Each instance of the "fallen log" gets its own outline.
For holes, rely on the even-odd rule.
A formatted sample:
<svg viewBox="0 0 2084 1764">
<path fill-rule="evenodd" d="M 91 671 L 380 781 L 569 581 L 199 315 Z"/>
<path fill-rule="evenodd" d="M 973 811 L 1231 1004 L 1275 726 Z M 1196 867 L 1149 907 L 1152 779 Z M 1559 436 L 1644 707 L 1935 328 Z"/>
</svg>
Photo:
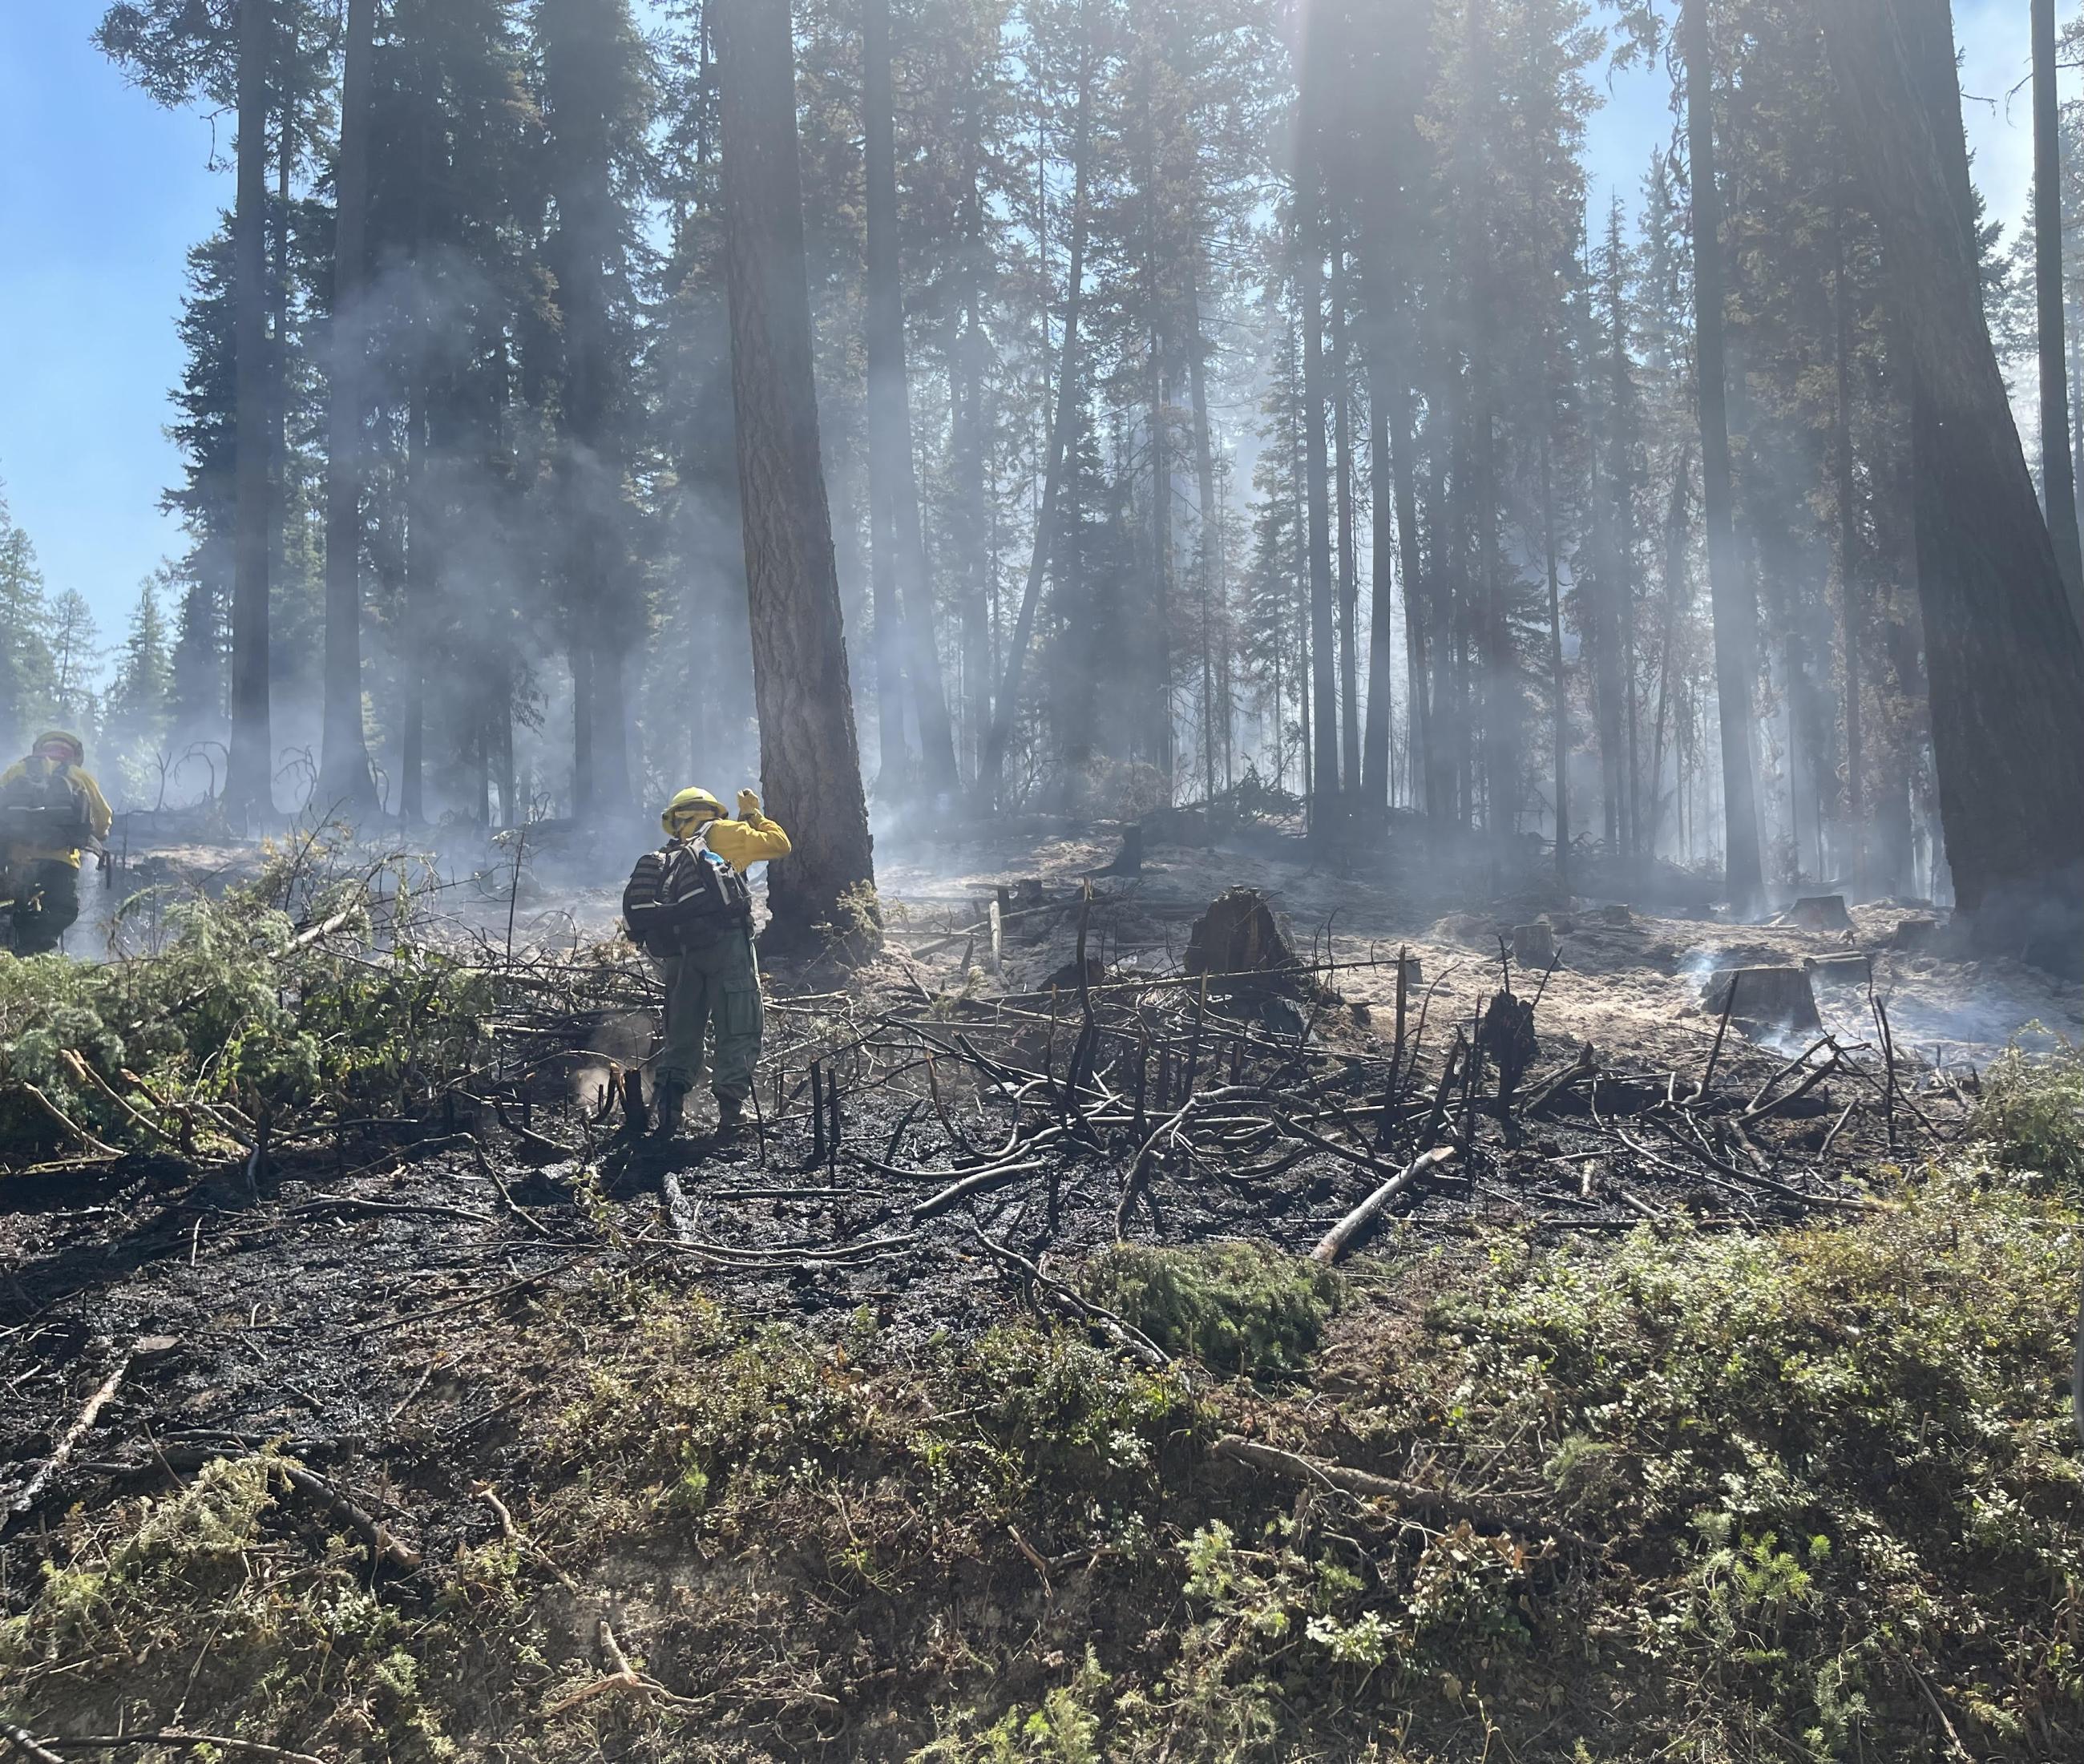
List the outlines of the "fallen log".
<svg viewBox="0 0 2084 1764">
<path fill-rule="evenodd" d="M 9 1504 L 3 1516 L 0 1514 L 0 1530 L 3 1530 L 32 1508 L 48 1486 L 66 1465 L 81 1441 L 93 1428 L 105 1406 L 112 1398 L 129 1368 L 133 1356 L 128 1352 L 122 1356 L 92 1394 L 49 1457 Z"/>
<path fill-rule="evenodd" d="M 4 1739 L 16 1749 L 38 1764 L 63 1764 L 63 1761 L 24 1729 L 9 1723 L 0 1721 L 0 1739 Z"/>
<path fill-rule="evenodd" d="M 1342 1259 L 1372 1227 L 1390 1203 L 1425 1173 L 1453 1161 L 1457 1149 L 1451 1144 L 1438 1147 L 1423 1153 L 1383 1184 L 1328 1231 L 1313 1252 L 1313 1260 L 1327 1266 Z"/>
<path fill-rule="evenodd" d="M 423 1564 L 421 1555 L 402 1542 L 386 1526 L 324 1479 L 299 1465 L 286 1460 L 276 1464 L 292 1487 L 345 1523 L 369 1550 L 378 1564 L 408 1574 L 417 1572 Z"/>
</svg>

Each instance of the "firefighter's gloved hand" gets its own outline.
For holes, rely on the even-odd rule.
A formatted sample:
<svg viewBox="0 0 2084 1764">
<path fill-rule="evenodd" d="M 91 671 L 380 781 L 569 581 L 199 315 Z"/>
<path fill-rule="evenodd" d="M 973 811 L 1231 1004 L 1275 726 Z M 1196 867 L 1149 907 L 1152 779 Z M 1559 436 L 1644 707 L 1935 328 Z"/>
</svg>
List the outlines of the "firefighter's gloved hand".
<svg viewBox="0 0 2084 1764">
<path fill-rule="evenodd" d="M 761 817 L 760 801 L 756 793 L 748 788 L 737 793 L 736 805 L 738 819 L 743 821 L 756 823 Z"/>
</svg>

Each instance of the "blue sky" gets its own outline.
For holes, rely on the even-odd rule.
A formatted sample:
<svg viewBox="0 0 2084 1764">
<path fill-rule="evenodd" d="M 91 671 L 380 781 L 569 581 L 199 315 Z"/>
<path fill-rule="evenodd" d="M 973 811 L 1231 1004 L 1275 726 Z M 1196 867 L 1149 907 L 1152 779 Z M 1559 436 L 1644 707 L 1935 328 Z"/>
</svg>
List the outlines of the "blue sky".
<svg viewBox="0 0 2084 1764">
<path fill-rule="evenodd" d="M 182 544 L 177 524 L 159 510 L 160 493 L 178 476 L 179 458 L 164 433 L 181 364 L 176 329 L 188 247 L 208 232 L 231 194 L 229 172 L 210 168 L 218 133 L 198 113 L 167 113 L 128 85 L 90 43 L 100 0 L 0 0 L 0 467 L 15 519 L 31 533 L 53 591 L 76 587 L 90 600 L 112 641 L 118 635 L 142 578 Z M 2027 95 L 2011 92 L 2029 66 L 2026 0 L 1955 0 L 1976 171 L 1996 214 L 2012 223 L 2022 213 L 2031 177 Z M 1593 126 L 1589 152 L 1595 215 L 1616 188 L 1633 206 L 1651 149 L 1670 137 L 1668 90 L 1661 70 L 1624 75 Z"/>
</svg>

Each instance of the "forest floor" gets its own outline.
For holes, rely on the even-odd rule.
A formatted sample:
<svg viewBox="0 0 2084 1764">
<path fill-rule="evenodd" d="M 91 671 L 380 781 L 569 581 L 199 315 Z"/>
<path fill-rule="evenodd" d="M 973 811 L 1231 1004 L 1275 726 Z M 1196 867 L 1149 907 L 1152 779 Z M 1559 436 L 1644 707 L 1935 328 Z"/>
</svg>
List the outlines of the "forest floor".
<svg viewBox="0 0 2084 1764">
<path fill-rule="evenodd" d="M 1687 878 L 1663 878 L 1660 916 L 1398 841 L 1338 874 L 1272 829 L 1210 849 L 1154 844 L 1136 876 L 1106 875 L 1120 835 L 1036 827 L 880 856 L 887 952 L 865 971 L 776 965 L 756 1127 L 737 1145 L 631 1138 L 618 1106 L 647 1043 L 648 974 L 599 946 L 620 891 L 494 851 L 448 866 L 412 934 L 389 925 L 388 970 L 491 975 L 490 1031 L 443 1070 L 428 1026 L 379 1055 L 411 1073 L 389 1103 L 269 1116 L 255 1085 L 177 1097 L 142 1064 L 151 1027 L 218 982 L 186 971 L 137 1017 L 116 1058 L 66 1022 L 83 999 L 0 995 L 16 1076 L 67 1034 L 108 1076 L 40 1093 L 83 1143 L 0 1185 L 0 1718 L 54 1756 L 122 1735 L 138 1759 L 193 1753 L 335 1758 L 2063 1758 L 2084 1742 L 2084 1529 L 2062 1398 L 2084 1158 L 2083 992 L 2021 966 L 1892 947 L 1910 906 L 1858 907 L 1840 933 L 1727 925 Z M 266 978 L 285 1027 L 340 1039 L 326 989 L 379 984 L 386 933 L 323 916 L 333 897 L 291 873 Z M 1298 961 L 1245 982 L 1182 981 L 1192 921 L 1237 884 L 1273 900 Z M 1854 956 L 1858 982 L 1819 978 L 1814 1032 L 1724 1024 L 1702 1001 L 1709 971 Z M 199 844 L 155 852 L 131 880 L 245 879 L 252 855 Z M 126 913 L 142 984 L 207 934 Z M 1497 937 L 1548 916 L 1553 971 L 1507 968 Z M 1372 1232 L 1324 1240 L 1391 1178 Z M 1009 900 L 993 972 L 989 903 Z M 2031 1022 L 2040 1062 L 2003 1049 Z"/>
</svg>

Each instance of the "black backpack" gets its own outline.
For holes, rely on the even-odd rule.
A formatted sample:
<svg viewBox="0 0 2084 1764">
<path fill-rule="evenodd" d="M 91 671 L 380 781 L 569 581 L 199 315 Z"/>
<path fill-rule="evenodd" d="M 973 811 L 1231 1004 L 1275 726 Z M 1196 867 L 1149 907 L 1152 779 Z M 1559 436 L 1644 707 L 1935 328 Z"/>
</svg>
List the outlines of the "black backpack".
<svg viewBox="0 0 2084 1764">
<path fill-rule="evenodd" d="M 628 882 L 623 899 L 623 917 L 632 937 L 646 953 L 656 957 L 679 955 L 712 945 L 730 933 L 749 931 L 752 923 L 752 897 L 746 880 L 732 865 L 708 849 L 705 827 L 690 840 L 674 841 L 639 858 Z"/>
</svg>

